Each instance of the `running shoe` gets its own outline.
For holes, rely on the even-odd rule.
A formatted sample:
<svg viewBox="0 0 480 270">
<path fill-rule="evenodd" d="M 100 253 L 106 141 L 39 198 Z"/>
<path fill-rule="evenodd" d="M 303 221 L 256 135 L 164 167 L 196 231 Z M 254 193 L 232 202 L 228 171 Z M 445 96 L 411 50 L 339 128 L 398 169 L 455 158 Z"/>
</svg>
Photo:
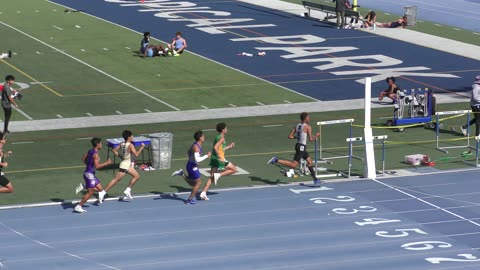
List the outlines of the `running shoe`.
<svg viewBox="0 0 480 270">
<path fill-rule="evenodd" d="M 463 135 L 466 136 L 467 136 L 467 129 L 465 127 L 461 126 L 460 128 L 462 132 Z"/>
<path fill-rule="evenodd" d="M 215 173 L 213 174 L 214 182 L 215 187 L 216 186 L 218 181 L 221 176 L 221 174 L 219 173 Z"/>
<path fill-rule="evenodd" d="M 77 194 L 84 189 L 84 187 L 82 183 L 78 183 L 80 184 L 75 188 L 75 194 Z"/>
<path fill-rule="evenodd" d="M 171 176 L 183 176 L 184 174 L 182 169 L 176 171 L 174 171 Z"/>
<path fill-rule="evenodd" d="M 75 212 L 80 213 L 86 213 L 87 211 L 83 209 L 81 205 L 77 204 L 75 208 L 74 209 Z"/>
<path fill-rule="evenodd" d="M 210 199 L 206 196 L 208 195 L 204 192 L 203 191 L 200 195 L 200 199 L 208 201 Z"/>
<path fill-rule="evenodd" d="M 318 179 L 314 179 L 316 180 L 313 180 L 314 185 L 321 185 L 322 183 L 322 181 Z"/>
<path fill-rule="evenodd" d="M 127 198 L 131 200 L 132 199 L 134 198 L 132 196 L 130 190 L 127 190 L 127 188 L 124 192 L 124 193 L 126 197 Z"/>
<path fill-rule="evenodd" d="M 197 201 L 194 199 L 190 199 L 185 202 L 187 205 L 193 205 L 197 204 Z"/>
<path fill-rule="evenodd" d="M 107 191 L 103 190 L 99 192 L 98 195 L 99 203 L 102 203 L 104 200 L 105 194 L 106 196 L 106 192 Z"/>
<path fill-rule="evenodd" d="M 273 156 L 269 161 L 268 159 L 267 165 L 271 164 L 275 164 L 278 160 L 279 159 L 275 156 Z"/>
</svg>

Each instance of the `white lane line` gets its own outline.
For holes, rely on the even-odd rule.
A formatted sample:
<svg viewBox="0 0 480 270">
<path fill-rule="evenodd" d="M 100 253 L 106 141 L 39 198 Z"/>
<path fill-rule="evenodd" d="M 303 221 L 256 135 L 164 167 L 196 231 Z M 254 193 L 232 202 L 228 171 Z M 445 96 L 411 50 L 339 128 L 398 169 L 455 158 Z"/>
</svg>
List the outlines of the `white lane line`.
<svg viewBox="0 0 480 270">
<path fill-rule="evenodd" d="M 46 82 L 30 82 L 29 84 L 33 85 L 40 84 L 50 84 L 54 82 L 50 82 L 44 81 Z"/>
<path fill-rule="evenodd" d="M 231 107 L 238 107 L 236 105 L 232 104 L 227 104 Z"/>
<path fill-rule="evenodd" d="M 20 236 L 21 237 L 38 244 L 47 248 L 73 257 L 87 262 L 90 264 L 95 264 L 104 268 L 106 268 L 114 270 L 119 270 L 121 269 L 105 264 L 96 262 L 91 260 L 71 253 L 56 249 L 56 248 L 45 243 L 34 239 L 26 235 L 25 235 L 18 231 L 8 226 L 2 222 L 0 222 L 0 224 L 8 230 Z"/>
<path fill-rule="evenodd" d="M 468 219 L 462 216 L 452 212 L 435 204 L 429 202 L 421 198 L 404 191 L 400 189 L 390 185 L 374 179 L 373 181 L 389 188 L 405 195 L 409 197 L 417 200 L 435 208 L 446 213 L 461 219 L 479 227 L 480 227 L 480 223 L 478 223 L 470 219 Z"/>
<path fill-rule="evenodd" d="M 86 113 L 87 116 L 93 117 L 94 115 L 90 113 Z"/>
<path fill-rule="evenodd" d="M 52 27 L 57 29 L 58 30 L 63 31 L 63 28 L 53 25 L 52 26 Z"/>
<path fill-rule="evenodd" d="M 23 142 L 14 142 L 10 143 L 13 145 L 24 144 L 30 144 L 35 142 L 32 141 L 27 141 Z"/>
<path fill-rule="evenodd" d="M 80 138 L 76 138 L 76 140 L 88 140 L 93 138 L 90 137 L 84 137 Z"/>
<path fill-rule="evenodd" d="M 216 131 L 216 129 L 204 129 L 201 131 L 205 132 L 212 131 Z"/>
<path fill-rule="evenodd" d="M 270 125 L 263 125 L 262 127 L 266 128 L 275 127 L 280 127 L 284 125 L 281 124 L 274 124 Z"/>
<path fill-rule="evenodd" d="M 209 109 L 209 108 L 203 105 L 200 106 L 204 109 Z"/>
<path fill-rule="evenodd" d="M 435 23 L 434 25 L 441 27 L 443 26 L 443 25 Z"/>
<path fill-rule="evenodd" d="M 1 24 L 22 34 L 48 47 L 63 54 L 68 57 L 106 76 L 132 89 L 158 102 L 163 104 L 176 111 L 180 111 L 180 109 L 164 101 L 159 99 L 132 85 L 114 76 L 79 59 L 49 44 L 44 42 L 37 38 L 33 37 L 33 36 L 6 23 L 0 20 L 0 24 Z M 48 1 L 51 3 L 56 4 L 52 2 Z M 106 21 L 105 19 L 101 21 Z M 95 17 L 99 19 L 101 18 Z M 85 14 L 87 13 L 82 13 Z"/>
<path fill-rule="evenodd" d="M 56 115 L 56 116 L 61 119 L 63 118 L 63 116 L 59 114 Z"/>
<path fill-rule="evenodd" d="M 256 102 L 258 105 L 265 106 L 265 104 L 261 102 Z"/>
<path fill-rule="evenodd" d="M 189 51 L 190 54 L 197 56 L 206 60 L 213 63 L 220 65 L 229 69 L 234 70 L 248 76 L 259 80 L 268 84 L 273 85 L 280 88 L 295 94 L 306 98 L 313 101 L 320 101 L 320 100 L 304 94 L 295 91 L 282 85 L 272 82 L 249 73 L 225 64 L 214 60 L 199 54 Z M 108 23 L 119 27 L 128 30 L 137 34 L 144 34 L 134 30 L 125 26 L 115 23 L 94 15 L 84 12 L 82 14 L 89 16 Z M 71 7 L 64 5 L 48 0 L 46 2 L 60 6 L 71 9 Z M 164 43 L 169 43 L 162 40 L 156 39 Z"/>
<path fill-rule="evenodd" d="M 123 113 L 117 110 L 117 111 L 114 112 L 117 113 L 119 115 L 123 115 Z"/>
<path fill-rule="evenodd" d="M 148 109 L 144 109 L 144 111 L 148 113 L 152 113 L 152 111 Z"/>
<path fill-rule="evenodd" d="M 461 31 L 461 29 L 457 28 L 452 28 L 457 31 Z"/>
<path fill-rule="evenodd" d="M 29 120 L 33 120 L 33 118 L 27 114 L 22 110 L 18 108 L 15 108 L 15 110 L 16 110 L 25 117 Z"/>
<path fill-rule="evenodd" d="M 290 104 L 293 103 L 287 100 L 282 100 L 286 103 Z"/>
</svg>

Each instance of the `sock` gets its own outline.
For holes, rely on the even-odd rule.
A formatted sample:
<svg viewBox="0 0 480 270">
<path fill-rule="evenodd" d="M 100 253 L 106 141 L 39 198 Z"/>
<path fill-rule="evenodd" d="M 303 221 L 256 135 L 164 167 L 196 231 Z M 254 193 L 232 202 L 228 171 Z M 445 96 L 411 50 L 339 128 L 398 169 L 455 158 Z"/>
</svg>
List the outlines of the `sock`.
<svg viewBox="0 0 480 270">
<path fill-rule="evenodd" d="M 310 172 L 313 179 L 313 180 L 317 180 L 316 174 L 315 172 L 315 168 L 314 170 L 313 166 L 308 166 L 308 168 Z"/>
<path fill-rule="evenodd" d="M 129 188 L 128 186 L 125 191 L 128 192 L 132 191 L 131 190 L 130 186 Z"/>
</svg>

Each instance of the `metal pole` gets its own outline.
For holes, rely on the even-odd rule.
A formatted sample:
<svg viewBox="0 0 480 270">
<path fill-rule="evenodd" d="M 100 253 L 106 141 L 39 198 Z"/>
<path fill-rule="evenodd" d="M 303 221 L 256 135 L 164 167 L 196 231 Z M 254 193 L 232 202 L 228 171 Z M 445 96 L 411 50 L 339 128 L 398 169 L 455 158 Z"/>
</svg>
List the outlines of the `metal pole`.
<svg viewBox="0 0 480 270">
<path fill-rule="evenodd" d="M 470 145 L 470 112 L 467 112 L 467 124 L 468 122 L 467 127 L 467 146 L 469 149 Z"/>
<path fill-rule="evenodd" d="M 439 116 L 440 115 L 436 114 L 436 148 L 439 149 L 439 128 L 440 124 L 439 120 Z"/>
<path fill-rule="evenodd" d="M 382 176 L 385 176 L 385 139 L 382 139 Z"/>
</svg>

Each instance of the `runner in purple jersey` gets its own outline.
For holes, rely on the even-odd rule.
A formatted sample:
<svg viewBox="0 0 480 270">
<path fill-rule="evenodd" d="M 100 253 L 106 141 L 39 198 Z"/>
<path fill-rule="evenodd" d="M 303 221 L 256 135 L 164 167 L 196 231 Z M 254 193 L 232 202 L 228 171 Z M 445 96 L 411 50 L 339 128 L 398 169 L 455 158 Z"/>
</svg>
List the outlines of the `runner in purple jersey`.
<svg viewBox="0 0 480 270">
<path fill-rule="evenodd" d="M 185 203 L 188 204 L 196 204 L 195 196 L 199 189 L 201 184 L 201 174 L 198 167 L 198 163 L 199 163 L 211 156 L 211 152 L 209 152 L 205 155 L 202 156 L 202 146 L 205 140 L 205 137 L 201 130 L 194 133 L 194 137 L 195 141 L 189 149 L 188 152 L 189 159 L 186 165 L 187 175 L 181 169 L 173 172 L 172 176 L 182 176 L 187 183 L 192 187 L 192 191 L 189 197 Z M 208 197 L 205 196 L 200 198 L 204 200 L 208 200 Z"/>
<path fill-rule="evenodd" d="M 83 213 L 88 212 L 81 207 L 87 202 L 89 198 L 93 195 L 94 191 L 100 192 L 104 190 L 99 180 L 95 175 L 96 169 L 100 169 L 113 163 L 110 159 L 103 163 L 100 163 L 100 158 L 98 152 L 102 147 L 101 138 L 94 137 L 91 141 L 93 148 L 91 149 L 83 156 L 82 161 L 86 164 L 86 168 L 83 174 L 83 177 L 85 181 L 85 186 L 87 189 L 87 191 L 80 202 L 78 203 L 74 209 L 74 211 L 79 213 Z M 77 194 L 81 189 L 82 188 L 77 188 Z M 101 200 L 98 201 L 101 203 Z"/>
</svg>

